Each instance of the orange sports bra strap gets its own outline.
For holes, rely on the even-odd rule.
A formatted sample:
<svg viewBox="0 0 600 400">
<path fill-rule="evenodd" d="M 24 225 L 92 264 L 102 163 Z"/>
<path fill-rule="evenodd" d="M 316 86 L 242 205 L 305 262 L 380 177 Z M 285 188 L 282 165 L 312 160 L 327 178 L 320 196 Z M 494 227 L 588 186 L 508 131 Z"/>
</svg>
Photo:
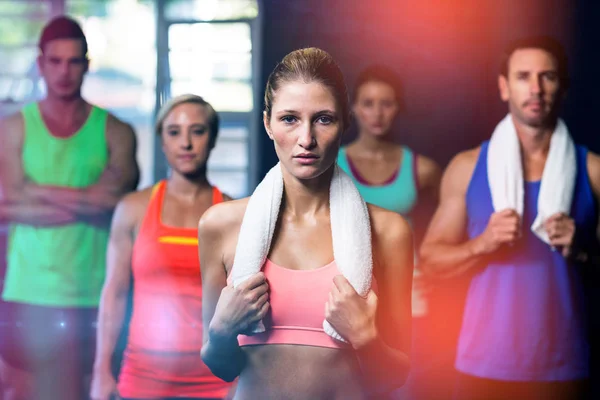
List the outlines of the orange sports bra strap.
<svg viewBox="0 0 600 400">
<path fill-rule="evenodd" d="M 164 196 L 165 181 L 161 180 L 152 187 L 150 198 L 140 226 L 138 236 L 141 234 L 147 234 L 147 232 L 154 232 L 154 230 L 158 228 L 159 224 L 161 206 L 163 194 Z"/>
<path fill-rule="evenodd" d="M 152 190 L 150 200 L 152 201 L 154 198 L 157 192 L 165 190 L 164 189 L 166 181 L 164 180 L 162 180 L 158 182 L 152 187 Z"/>
<path fill-rule="evenodd" d="M 213 186 L 213 205 L 216 204 L 223 202 L 224 200 L 222 192 L 215 186 Z"/>
<path fill-rule="evenodd" d="M 163 199 L 166 186 L 166 180 L 161 180 L 154 185 L 152 189 L 151 195 L 146 212 L 146 216 L 149 217 L 152 223 L 159 223 Z"/>
</svg>

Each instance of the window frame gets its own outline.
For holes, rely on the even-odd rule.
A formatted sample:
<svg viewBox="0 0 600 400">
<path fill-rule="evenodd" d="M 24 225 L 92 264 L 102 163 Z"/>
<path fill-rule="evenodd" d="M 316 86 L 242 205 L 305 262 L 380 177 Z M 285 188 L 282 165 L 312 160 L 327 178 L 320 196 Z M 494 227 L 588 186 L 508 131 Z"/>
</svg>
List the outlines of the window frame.
<svg viewBox="0 0 600 400">
<path fill-rule="evenodd" d="M 156 6 L 157 20 L 156 44 L 157 50 L 157 67 L 155 117 L 163 103 L 171 97 L 171 76 L 169 62 L 169 29 L 171 25 L 180 24 L 216 24 L 247 23 L 250 28 L 250 38 L 252 46 L 250 53 L 251 57 L 251 71 L 250 82 L 252 90 L 253 108 L 247 112 L 238 112 L 218 111 L 222 126 L 243 126 L 248 132 L 246 139 L 219 137 L 218 141 L 246 141 L 248 163 L 246 168 L 209 167 L 209 171 L 220 172 L 245 172 L 247 185 L 242 195 L 248 195 L 258 182 L 257 172 L 258 172 L 260 159 L 258 134 L 257 129 L 259 125 L 261 97 L 262 92 L 259 88 L 260 76 L 260 39 L 262 31 L 261 17 L 261 2 L 258 1 L 259 12 L 256 18 L 225 19 L 208 21 L 195 19 L 167 18 L 165 12 L 167 0 L 157 0 Z M 160 138 L 155 136 L 154 155 L 154 181 L 166 178 L 168 174 L 168 166 L 161 148 Z"/>
</svg>

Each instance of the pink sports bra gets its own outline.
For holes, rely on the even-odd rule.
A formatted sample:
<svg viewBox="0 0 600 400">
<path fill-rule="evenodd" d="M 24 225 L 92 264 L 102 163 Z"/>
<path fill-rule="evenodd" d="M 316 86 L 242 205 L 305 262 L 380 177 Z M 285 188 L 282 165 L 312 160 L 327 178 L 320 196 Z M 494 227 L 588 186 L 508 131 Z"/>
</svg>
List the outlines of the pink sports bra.
<svg viewBox="0 0 600 400">
<path fill-rule="evenodd" d="M 240 346 L 276 344 L 286 344 L 303 345 L 332 348 L 348 348 L 348 344 L 336 340 L 325 333 L 322 326 L 325 318 L 325 306 L 334 283 L 333 278 L 340 273 L 334 261 L 324 266 L 314 270 L 292 270 L 277 265 L 268 259 L 264 266 L 263 271 L 269 284 L 269 294 L 270 310 L 264 320 L 266 331 L 252 336 L 238 335 L 238 342 Z"/>
</svg>

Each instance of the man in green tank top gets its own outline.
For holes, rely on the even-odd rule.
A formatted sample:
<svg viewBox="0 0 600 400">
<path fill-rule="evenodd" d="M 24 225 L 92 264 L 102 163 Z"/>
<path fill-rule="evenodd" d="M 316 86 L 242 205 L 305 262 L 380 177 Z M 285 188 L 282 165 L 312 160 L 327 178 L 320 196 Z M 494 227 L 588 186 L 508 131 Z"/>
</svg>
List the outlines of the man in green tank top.
<svg viewBox="0 0 600 400">
<path fill-rule="evenodd" d="M 88 103 L 80 96 L 83 79 L 88 69 L 87 41 L 79 25 L 69 17 L 57 17 L 44 28 L 39 43 L 38 66 L 47 88 L 47 96 L 39 102 L 26 105 L 21 111 L 0 122 L 2 141 L 0 148 L 0 220 L 9 223 L 6 277 L 3 292 L 0 330 L 1 372 L 6 378 L 5 386 L 18 394 L 17 398 L 79 400 L 84 398 L 87 391 L 83 384 L 92 367 L 97 309 L 105 274 L 105 258 L 111 214 L 119 199 L 137 186 L 139 172 L 135 157 L 135 135 L 132 128 L 104 110 Z"/>
</svg>

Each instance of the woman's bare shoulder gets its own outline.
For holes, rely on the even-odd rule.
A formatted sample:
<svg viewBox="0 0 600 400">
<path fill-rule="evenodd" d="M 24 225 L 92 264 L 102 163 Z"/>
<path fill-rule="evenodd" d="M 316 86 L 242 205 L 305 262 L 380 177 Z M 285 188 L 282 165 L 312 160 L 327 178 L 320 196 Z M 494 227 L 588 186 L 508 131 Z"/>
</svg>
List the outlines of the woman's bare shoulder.
<svg viewBox="0 0 600 400">
<path fill-rule="evenodd" d="M 205 236 L 221 235 L 234 230 L 238 230 L 242 222 L 249 198 L 246 198 L 222 202 L 214 205 L 204 212 L 199 222 L 199 236 Z"/>
<path fill-rule="evenodd" d="M 154 186 L 153 186 L 129 193 L 122 198 L 117 205 L 115 212 L 115 214 L 127 219 L 132 225 L 139 223 L 145 214 L 154 190 Z"/>
<path fill-rule="evenodd" d="M 128 204 L 129 207 L 139 207 L 146 208 L 151 198 L 153 193 L 155 190 L 155 186 L 150 186 L 145 188 L 129 193 L 123 197 L 122 201 Z"/>
<path fill-rule="evenodd" d="M 412 234 L 412 229 L 406 218 L 399 214 L 371 204 L 368 204 L 368 208 L 372 227 L 372 231 L 377 237 L 388 236 L 394 237 L 398 236 L 403 237 Z"/>
<path fill-rule="evenodd" d="M 396 254 L 397 257 L 399 252 L 414 252 L 413 235 L 412 228 L 406 218 L 399 214 L 370 204 L 368 205 L 371 223 L 372 239 L 374 254 L 378 258 L 387 258 L 388 254 Z"/>
<path fill-rule="evenodd" d="M 395 277 L 397 273 L 404 273 L 409 274 L 413 267 L 414 253 L 413 231 L 407 219 L 400 214 L 368 204 L 371 223 L 373 254 L 375 263 L 378 267 L 380 277 L 390 277 L 391 272 Z"/>
</svg>

